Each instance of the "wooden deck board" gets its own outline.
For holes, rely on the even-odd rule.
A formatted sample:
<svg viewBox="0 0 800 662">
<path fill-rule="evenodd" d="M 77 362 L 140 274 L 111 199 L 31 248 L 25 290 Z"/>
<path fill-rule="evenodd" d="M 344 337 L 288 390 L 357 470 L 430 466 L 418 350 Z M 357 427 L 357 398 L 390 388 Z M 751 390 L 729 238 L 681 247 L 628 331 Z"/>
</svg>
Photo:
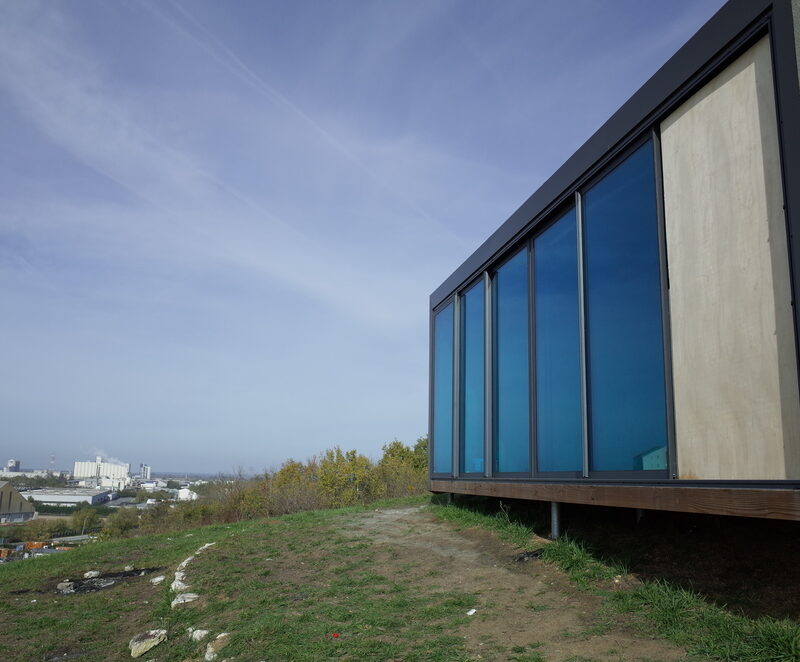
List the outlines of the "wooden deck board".
<svg viewBox="0 0 800 662">
<path fill-rule="evenodd" d="M 777 488 L 721 487 L 616 485 L 540 483 L 453 480 L 433 479 L 430 483 L 430 491 L 438 493 L 454 493 L 518 499 L 670 511 L 790 520 L 800 520 L 800 490 Z"/>
</svg>

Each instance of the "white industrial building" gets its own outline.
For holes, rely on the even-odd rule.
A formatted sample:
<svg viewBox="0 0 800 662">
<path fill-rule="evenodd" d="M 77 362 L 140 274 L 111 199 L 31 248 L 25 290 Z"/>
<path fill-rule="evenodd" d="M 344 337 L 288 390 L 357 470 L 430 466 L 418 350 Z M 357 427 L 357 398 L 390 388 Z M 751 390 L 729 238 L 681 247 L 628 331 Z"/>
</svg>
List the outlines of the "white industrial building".
<svg viewBox="0 0 800 662">
<path fill-rule="evenodd" d="M 60 472 L 54 472 L 47 470 L 15 471 L 9 471 L 4 469 L 0 471 L 0 478 L 18 478 L 22 477 L 33 478 L 43 478 L 55 475 L 60 475 Z"/>
<path fill-rule="evenodd" d="M 5 471 L 10 472 L 19 472 L 21 469 L 21 461 L 14 459 L 9 459 L 6 464 Z"/>
<path fill-rule="evenodd" d="M 126 464 L 103 461 L 102 457 L 97 456 L 95 461 L 77 461 L 74 463 L 73 478 L 77 479 L 94 478 L 98 478 L 127 479 L 130 472 L 130 463 Z"/>
<path fill-rule="evenodd" d="M 84 503 L 91 505 L 101 504 L 113 498 L 113 492 L 109 489 L 100 488 L 96 489 L 90 488 L 43 488 L 24 492 L 24 497 L 45 505 L 64 505 L 69 506 Z"/>
<path fill-rule="evenodd" d="M 180 488 L 177 492 L 177 500 L 182 501 L 190 501 L 198 499 L 198 494 L 187 487 L 185 488 Z"/>
</svg>

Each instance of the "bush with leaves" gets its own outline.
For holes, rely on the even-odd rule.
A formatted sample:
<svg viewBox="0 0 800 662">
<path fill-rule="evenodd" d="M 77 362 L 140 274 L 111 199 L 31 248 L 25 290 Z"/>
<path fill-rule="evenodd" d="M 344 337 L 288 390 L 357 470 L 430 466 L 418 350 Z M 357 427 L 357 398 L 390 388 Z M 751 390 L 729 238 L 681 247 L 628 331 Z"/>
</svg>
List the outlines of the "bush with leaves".
<svg viewBox="0 0 800 662">
<path fill-rule="evenodd" d="M 107 518 L 104 525 L 102 533 L 110 537 L 122 537 L 127 535 L 132 531 L 138 528 L 140 524 L 140 516 L 137 508 L 128 508 L 124 507 L 119 509 Z"/>
<path fill-rule="evenodd" d="M 315 457 L 304 463 L 291 459 L 284 463 L 279 470 L 271 475 L 270 484 L 269 508 L 271 515 L 280 515 L 322 508 L 322 500 L 319 489 L 318 474 L 319 466 Z"/>
<path fill-rule="evenodd" d="M 344 452 L 337 446 L 326 451 L 319 463 L 318 478 L 320 493 L 324 502 L 328 507 L 335 508 L 366 503 L 380 496 L 381 491 L 378 476 L 373 465 L 367 457 L 358 453 L 354 449 Z"/>
<path fill-rule="evenodd" d="M 82 534 L 89 530 L 99 527 L 101 523 L 100 517 L 96 510 L 88 506 L 84 506 L 75 511 L 70 518 L 71 527 L 76 531 L 80 531 Z"/>
<path fill-rule="evenodd" d="M 424 466 L 420 467 L 419 457 L 420 453 L 418 449 L 422 440 L 418 440 L 417 445 L 412 449 L 396 439 L 382 447 L 383 455 L 377 466 L 377 471 L 382 496 L 393 497 L 409 496 L 423 493 L 427 488 L 427 439 L 423 438 L 425 442 L 424 452 L 426 461 Z"/>
</svg>

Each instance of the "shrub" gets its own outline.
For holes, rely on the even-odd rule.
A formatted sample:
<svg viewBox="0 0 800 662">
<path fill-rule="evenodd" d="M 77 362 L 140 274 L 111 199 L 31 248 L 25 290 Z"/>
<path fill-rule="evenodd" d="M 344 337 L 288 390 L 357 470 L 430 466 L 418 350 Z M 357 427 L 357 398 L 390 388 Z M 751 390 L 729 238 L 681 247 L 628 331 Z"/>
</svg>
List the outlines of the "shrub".
<svg viewBox="0 0 800 662">
<path fill-rule="evenodd" d="M 103 530 L 103 534 L 112 537 L 121 537 L 126 535 L 133 530 L 139 527 L 140 523 L 140 517 L 137 508 L 120 508 L 107 518 Z"/>
<path fill-rule="evenodd" d="M 328 507 L 335 508 L 366 503 L 380 496 L 379 481 L 373 466 L 369 459 L 353 450 L 342 452 L 341 448 L 337 446 L 325 452 L 319 464 L 319 488 L 324 502 Z"/>
<path fill-rule="evenodd" d="M 377 473 L 380 486 L 381 496 L 394 497 L 402 497 L 423 493 L 427 487 L 427 438 L 421 438 L 413 449 L 406 446 L 397 439 L 383 446 L 383 455 L 377 467 Z M 424 439 L 425 467 L 420 467 L 419 459 L 421 443 Z"/>
<path fill-rule="evenodd" d="M 321 508 L 322 504 L 318 481 L 318 464 L 316 458 L 312 458 L 305 464 L 291 459 L 284 463 L 278 471 L 272 475 L 270 483 L 269 510 L 272 515 L 279 515 Z"/>
<path fill-rule="evenodd" d="M 86 507 L 81 507 L 74 512 L 70 520 L 71 526 L 74 530 L 79 531 L 83 534 L 87 530 L 95 528 L 99 526 L 101 522 L 100 518 L 96 510 L 88 506 Z"/>
</svg>

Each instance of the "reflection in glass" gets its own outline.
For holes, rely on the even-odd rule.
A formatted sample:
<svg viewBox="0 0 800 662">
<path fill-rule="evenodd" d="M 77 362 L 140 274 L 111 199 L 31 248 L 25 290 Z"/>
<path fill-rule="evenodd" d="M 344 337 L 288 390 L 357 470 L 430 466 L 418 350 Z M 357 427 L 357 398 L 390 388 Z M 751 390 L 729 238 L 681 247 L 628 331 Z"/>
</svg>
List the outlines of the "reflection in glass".
<svg viewBox="0 0 800 662">
<path fill-rule="evenodd" d="M 534 240 L 534 275 L 537 471 L 581 472 L 583 463 L 578 276 L 576 215 L 574 208 L 546 230 Z"/>
<path fill-rule="evenodd" d="M 528 251 L 523 249 L 498 269 L 493 279 L 494 291 L 494 468 L 495 472 L 530 472 L 530 424 L 528 272 Z"/>
<path fill-rule="evenodd" d="M 453 433 L 454 329 L 454 307 L 451 302 L 434 317 L 434 363 L 433 386 L 433 473 L 452 473 Z"/>
<path fill-rule="evenodd" d="M 460 453 L 462 473 L 484 473 L 484 432 L 485 340 L 485 297 L 483 281 L 480 281 L 466 292 L 461 299 L 461 398 L 460 423 L 461 445 Z"/>
<path fill-rule="evenodd" d="M 584 194 L 585 274 L 585 291 L 587 314 L 587 356 L 590 416 L 590 468 L 597 471 L 666 469 L 666 414 L 656 196 L 653 145 L 647 142 Z"/>
</svg>

